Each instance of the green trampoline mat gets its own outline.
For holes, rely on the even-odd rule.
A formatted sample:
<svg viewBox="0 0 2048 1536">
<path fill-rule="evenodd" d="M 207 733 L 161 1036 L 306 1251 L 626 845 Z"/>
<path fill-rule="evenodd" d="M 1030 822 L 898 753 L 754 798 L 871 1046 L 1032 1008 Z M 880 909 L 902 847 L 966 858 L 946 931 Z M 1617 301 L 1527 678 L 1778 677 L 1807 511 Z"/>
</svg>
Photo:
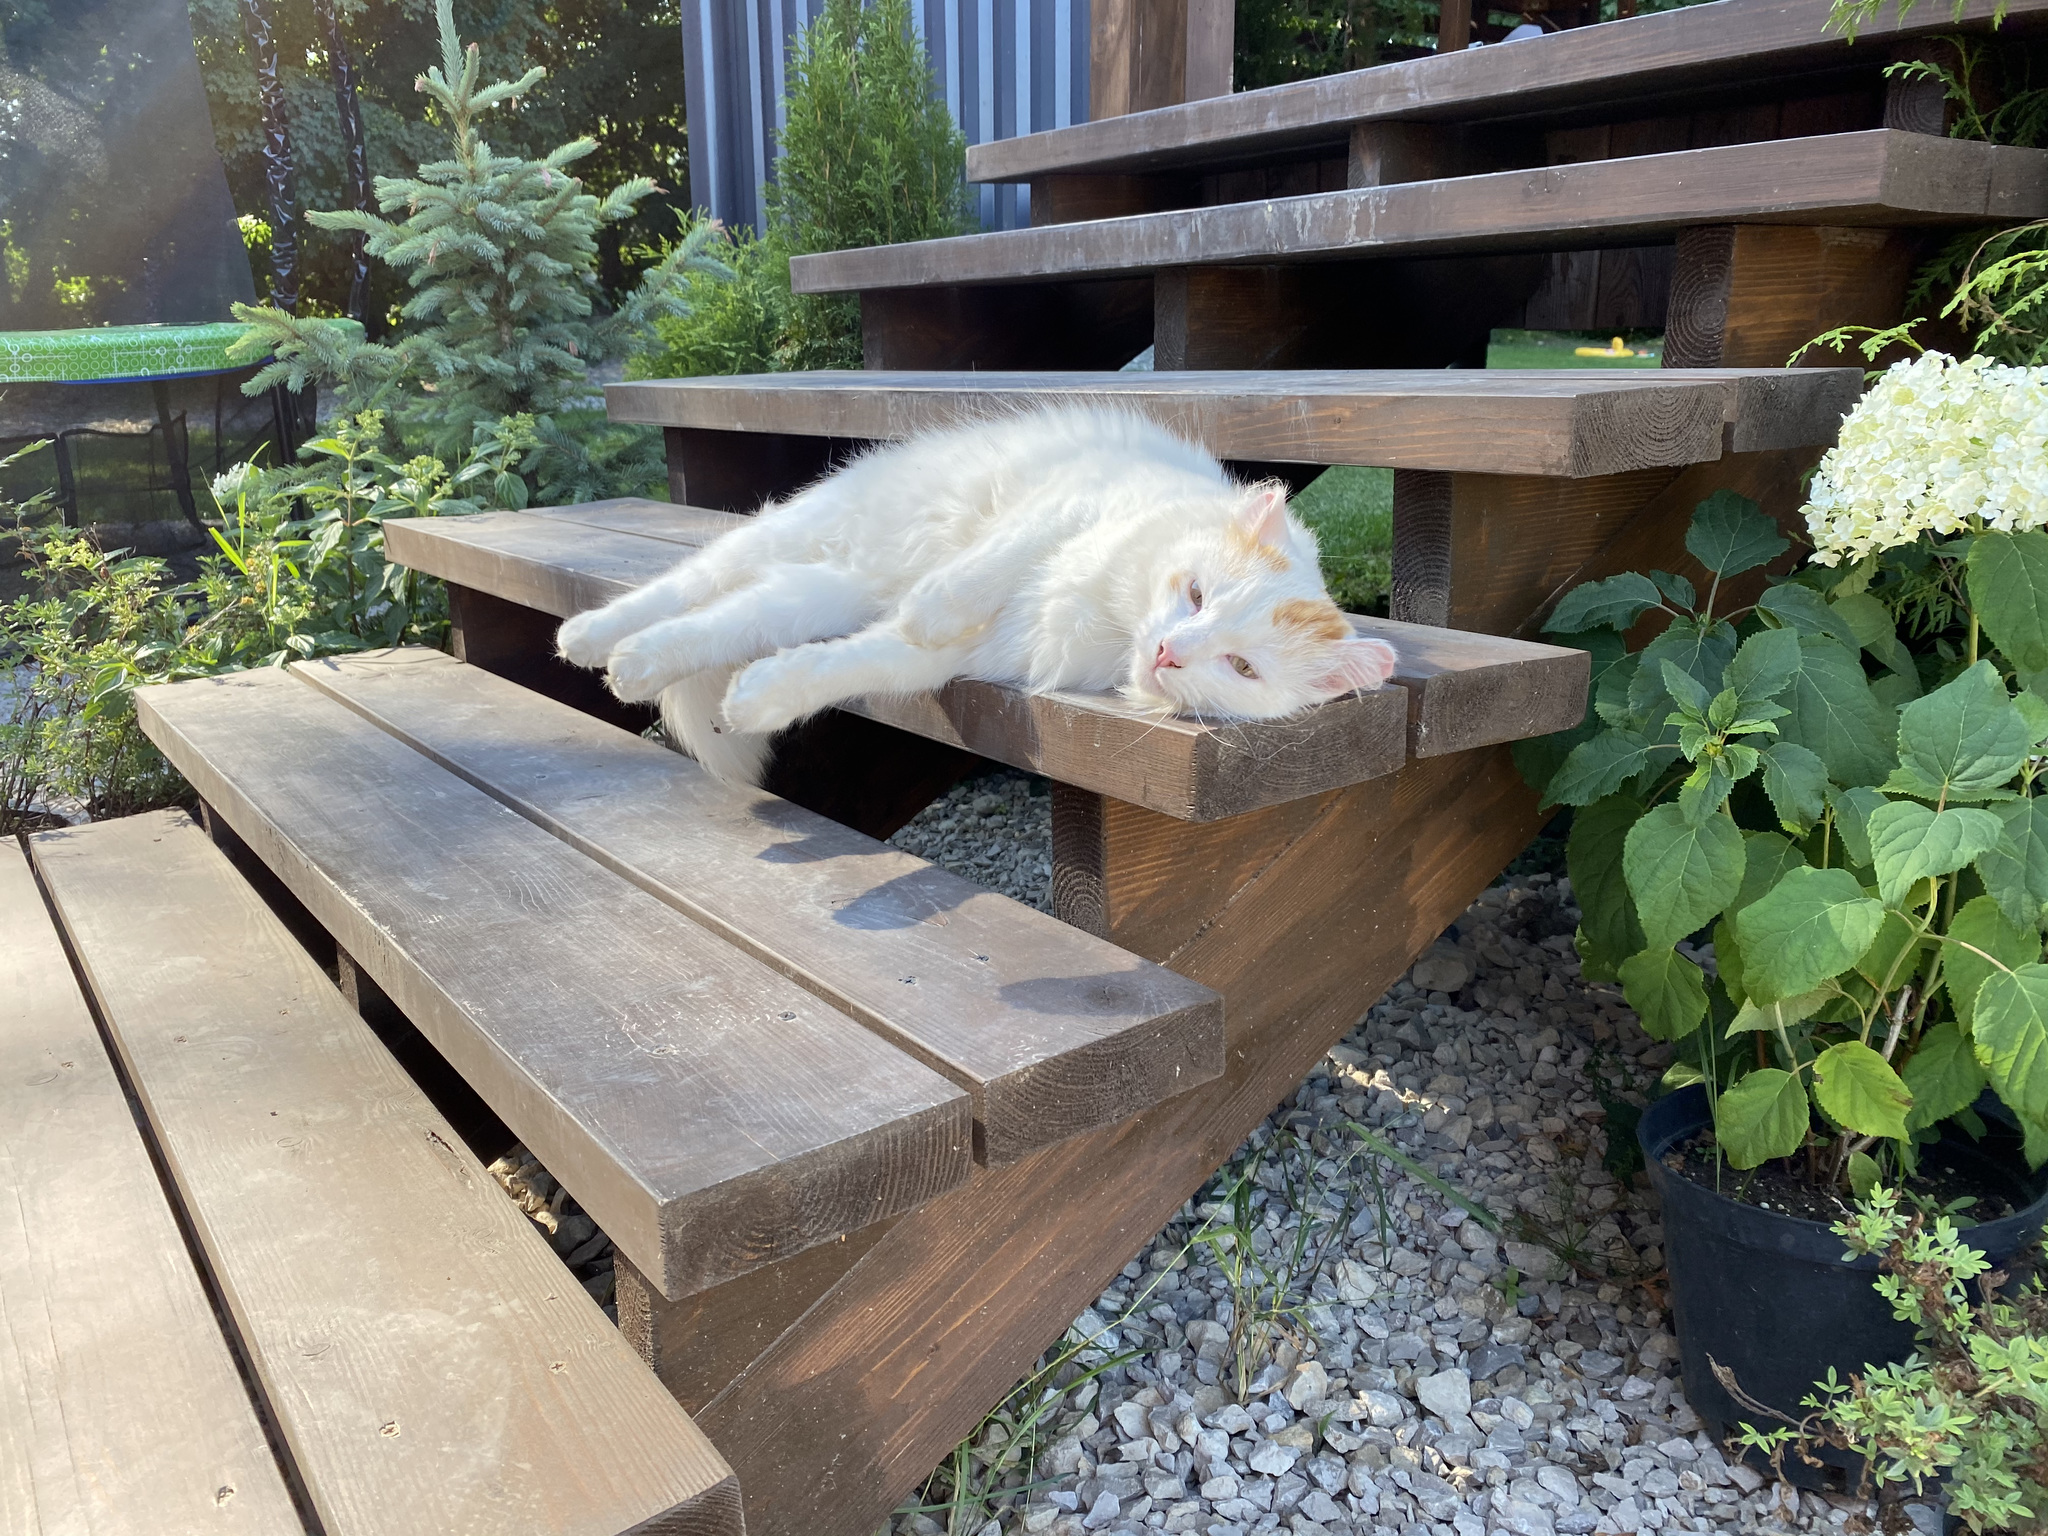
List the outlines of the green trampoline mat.
<svg viewBox="0 0 2048 1536">
<path fill-rule="evenodd" d="M 227 349 L 247 330 L 240 322 L 119 326 L 58 331 L 0 332 L 0 383 L 104 383 L 163 379 L 234 371 L 251 366 L 249 361 L 230 360 Z M 336 319 L 322 323 L 350 328 L 360 337 L 363 328 L 355 321 Z"/>
</svg>

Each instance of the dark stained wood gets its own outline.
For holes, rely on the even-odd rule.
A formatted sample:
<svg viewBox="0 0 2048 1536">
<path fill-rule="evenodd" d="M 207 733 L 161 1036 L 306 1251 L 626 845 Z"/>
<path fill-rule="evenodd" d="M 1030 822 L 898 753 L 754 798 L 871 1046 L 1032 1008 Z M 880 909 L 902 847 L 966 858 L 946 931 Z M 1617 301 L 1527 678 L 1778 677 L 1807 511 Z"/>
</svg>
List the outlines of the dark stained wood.
<svg viewBox="0 0 2048 1536">
<path fill-rule="evenodd" d="M 933 866 L 759 792 L 719 785 L 689 760 L 420 649 L 300 665 L 297 675 L 558 837 L 830 1002 L 973 1095 L 978 1156 L 1004 1163 L 1065 1135 L 1107 1124 L 1215 1075 L 1221 1064 L 1222 1011 L 1215 996 Z"/>
<path fill-rule="evenodd" d="M 824 474 L 861 445 L 802 435 L 753 434 L 743 439 L 724 433 L 672 428 L 664 432 L 671 502 L 737 513 L 752 513 L 767 501 L 793 493 Z"/>
<path fill-rule="evenodd" d="M 1781 366 L 1820 333 L 1844 325 L 1890 326 L 1900 319 L 1908 282 L 1923 251 L 1922 242 L 1907 231 L 1829 227 L 1774 227 L 1719 225 L 1686 230 L 1678 239 L 1663 363 L 1668 368 Z M 1813 349 L 1799 359 L 1804 366 L 1836 366 L 1841 359 L 1828 349 Z"/>
<path fill-rule="evenodd" d="M 1478 165 L 1479 152 L 1467 133 L 1457 125 L 1390 121 L 1359 124 L 1350 131 L 1346 186 L 1359 189 L 1441 178 L 1503 168 L 1498 164 Z"/>
<path fill-rule="evenodd" d="M 1030 213 L 1033 226 L 1069 223 L 1191 206 L 1201 201 L 1194 184 L 1185 178 L 1106 174 L 1052 174 L 1030 181 Z"/>
<path fill-rule="evenodd" d="M 1948 7 L 1915 6 L 1903 19 L 1889 6 L 1849 44 L 1828 29 L 1829 0 L 1724 0 L 1635 18 L 1627 24 L 1585 27 L 1505 48 L 1461 50 L 1232 95 L 1135 117 L 1097 117 L 1089 123 L 970 146 L 967 172 L 972 181 L 1018 181 L 1062 171 L 1131 172 L 1203 165 L 1343 143 L 1353 124 L 1394 120 L 1467 122 L 1577 113 L 1614 119 L 1635 104 L 1644 113 L 1671 110 L 1667 103 L 1679 93 L 1721 94 L 1771 76 L 1788 80 L 1854 70 L 1876 88 L 1890 42 L 1956 31 L 1987 33 L 1997 0 L 1971 0 L 1959 22 Z M 2008 8 L 2007 33 L 2034 31 L 2046 6 L 2039 0 L 2021 0 Z"/>
<path fill-rule="evenodd" d="M 556 654 L 553 635 L 560 621 L 479 587 L 451 584 L 447 587 L 451 618 L 450 651 L 457 658 L 620 727 L 638 732 L 652 726 L 658 717 L 652 705 L 621 702 L 603 686 L 602 676 L 567 663 Z"/>
<path fill-rule="evenodd" d="M 652 1528 L 704 1536 L 740 1536 L 739 1494 L 729 1466 L 641 1365 L 617 1331 L 306 954 L 181 811 L 122 819 L 35 837 L 33 853 L 310 1500 L 328 1536 L 383 1536 L 489 1530 L 609 1536 Z M 172 1445 L 210 1432 L 194 1402 L 156 1428 Z M 159 1385 L 130 1359 L 123 1369 L 131 1388 Z"/>
<path fill-rule="evenodd" d="M 1949 132 L 1957 113 L 1957 105 L 1949 99 L 1946 87 L 1939 79 L 1887 77 L 1884 88 L 1883 123 L 1884 127 L 1940 136 Z M 1927 62 L 1955 71 L 1960 61 L 1955 45 L 1946 39 L 1927 38 L 1893 44 L 1887 51 L 1892 63 Z"/>
<path fill-rule="evenodd" d="M 616 420 L 680 426 L 727 424 L 777 433 L 795 432 L 893 439 L 989 411 L 1051 401 L 1138 409 L 1230 460 L 1264 460 L 1579 477 L 1713 460 L 1721 454 L 1724 424 L 1737 448 L 1829 442 L 1841 415 L 1861 391 L 1860 370 L 1785 372 L 1775 369 L 1685 374 L 1654 370 L 1241 372 L 788 374 L 654 381 L 607 386 L 608 407 Z"/>
<path fill-rule="evenodd" d="M 1051 285 L 950 287 L 929 286 L 911 290 L 883 289 L 861 295 L 863 358 L 866 369 L 999 368 L 1121 368 L 1150 341 L 1152 286 L 1146 278 Z"/>
<path fill-rule="evenodd" d="M 631 1257 L 672 1296 L 714 1283 L 902 1211 L 962 1179 L 971 1163 L 971 1108 L 966 1094 L 814 996 L 287 673 L 265 670 L 141 691 L 137 710 L 150 737 Z"/>
<path fill-rule="evenodd" d="M 1230 93 L 1234 11 L 1230 0 L 1099 0 L 1090 13 L 1090 119 L 1139 112 Z"/>
<path fill-rule="evenodd" d="M 1623 331 L 1665 328 L 1674 255 L 1670 245 L 1559 252 L 1547 256 L 1545 275 L 1527 302 L 1519 324 L 1535 330 Z"/>
<path fill-rule="evenodd" d="M 0 1145 L 0 1318 L 0 1530 L 21 1533 L 88 1531 L 97 1536 L 299 1536 L 303 1529 L 198 1273 L 19 843 L 0 839 Z"/>
<path fill-rule="evenodd" d="M 1436 651 L 1437 639 L 1387 621 L 1354 616 L 1357 631 L 1390 639 L 1399 657 L 1391 688 L 1332 701 L 1293 721 L 1209 725 L 1140 711 L 1113 695 L 1029 695 L 998 685 L 959 680 L 935 694 L 861 701 L 861 713 L 927 738 L 1105 792 L 1178 818 L 1206 822 L 1392 770 L 1410 748 L 1452 751 L 1553 728 L 1579 717 L 1573 693 L 1583 689 L 1575 653 L 1547 648 L 1508 651 L 1493 643 Z M 391 558 L 459 583 L 493 581 L 549 612 L 566 616 L 628 590 L 673 564 L 676 545 L 592 525 L 566 530 L 579 508 L 549 515 L 502 514 L 388 526 Z M 678 518 L 677 540 L 696 538 L 697 521 Z M 1496 698 L 1497 710 L 1474 707 L 1481 696 Z M 1495 667 L 1505 669 L 1494 682 L 1478 678 Z"/>
<path fill-rule="evenodd" d="M 1446 54 L 1462 51 L 1468 48 L 1472 40 L 1472 0 L 1441 0 L 1437 44 L 1437 53 Z"/>
<path fill-rule="evenodd" d="M 764 1353 L 707 1404 L 700 1417 L 739 1470 L 754 1536 L 862 1536 L 964 1435 L 1070 1321 L 1378 995 L 1492 877 L 1538 824 L 1533 799 L 1500 748 L 1412 765 L 1392 780 L 1242 819 L 1256 854 L 1210 860 L 1229 875 L 1198 884 L 1206 898 L 1147 941 L 1155 956 L 1172 953 L 1176 968 L 1228 989 L 1232 1049 L 1226 1077 L 1125 1123 L 995 1172 L 903 1219 Z M 1292 837 L 1274 836 L 1270 817 L 1311 817 Z M 1214 829 L 1225 840 L 1240 823 Z"/>
<path fill-rule="evenodd" d="M 1317 328 L 1328 324 L 1327 311 L 1318 303 L 1314 285 L 1300 268 L 1253 266 L 1175 268 L 1154 278 L 1154 368 L 1160 370 L 1293 367 L 1302 365 L 1315 345 Z"/>
<path fill-rule="evenodd" d="M 765 1350 L 886 1233 L 892 1223 L 882 1222 L 748 1275 L 676 1301 L 666 1300 L 621 1255 L 615 1267 L 619 1330 L 684 1409 L 696 1412 Z"/>
<path fill-rule="evenodd" d="M 792 284 L 801 292 L 867 291 L 938 284 L 1019 282 L 1135 275 L 1188 265 L 1485 251 L 1548 251 L 1563 247 L 1645 244 L 1697 225 L 1735 223 L 1888 227 L 1958 225 L 2048 215 L 2048 152 L 1877 130 L 1753 143 L 1377 187 L 806 256 L 792 261 Z"/>
</svg>

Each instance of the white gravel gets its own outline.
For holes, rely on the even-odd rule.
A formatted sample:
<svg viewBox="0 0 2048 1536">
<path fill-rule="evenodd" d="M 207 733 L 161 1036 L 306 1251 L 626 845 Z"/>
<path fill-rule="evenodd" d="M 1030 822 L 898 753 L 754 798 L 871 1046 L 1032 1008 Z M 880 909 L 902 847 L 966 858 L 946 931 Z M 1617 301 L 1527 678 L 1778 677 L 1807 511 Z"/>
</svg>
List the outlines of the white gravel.
<svg viewBox="0 0 2048 1536">
<path fill-rule="evenodd" d="M 1541 873 L 1498 884 L 1382 999 L 1074 1325 L 1062 1364 L 1027 1399 L 1048 1406 L 1034 1434 L 1016 1447 L 1033 1465 L 1002 1470 L 1011 1432 L 998 1421 L 977 1440 L 985 1487 L 1007 1480 L 1015 1490 L 978 1514 L 947 1507 L 943 1475 L 890 1523 L 908 1536 L 1131 1536 L 1158 1531 L 1223 1536 L 1572 1536 L 1685 1531 L 1870 1532 L 1877 1513 L 1862 1501 L 1785 1490 L 1724 1456 L 1684 1401 L 1660 1280 L 1662 1233 L 1646 1180 L 1618 1178 L 1605 1167 L 1607 1105 L 1639 1104 L 1670 1055 L 1643 1033 L 1616 988 L 1579 979 L 1568 885 Z M 1041 906 L 1050 863 L 1050 802 L 1041 782 L 1006 773 L 961 786 L 891 839 L 964 875 Z M 1234 1223 L 1225 1193 L 1250 1170 L 1251 1249 L 1289 1284 L 1277 1317 L 1270 1292 L 1232 1282 L 1227 1257 L 1195 1234 Z M 1357 1127 L 1392 1144 L 1500 1222 L 1499 1231 L 1371 1147 Z M 1135 1357 L 1074 1386 L 1082 1369 L 1128 1350 Z M 1924 1531 L 1940 1528 L 1933 1508 L 1904 1511 Z"/>
</svg>

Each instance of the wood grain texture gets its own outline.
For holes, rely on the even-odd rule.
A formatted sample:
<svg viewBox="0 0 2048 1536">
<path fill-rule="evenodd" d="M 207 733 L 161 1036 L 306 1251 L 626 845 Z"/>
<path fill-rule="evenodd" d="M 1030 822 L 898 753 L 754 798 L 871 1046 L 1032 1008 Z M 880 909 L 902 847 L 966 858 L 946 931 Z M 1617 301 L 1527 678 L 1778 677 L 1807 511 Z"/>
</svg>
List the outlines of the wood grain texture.
<svg viewBox="0 0 2048 1536">
<path fill-rule="evenodd" d="M 1663 362 L 1666 368 L 1781 366 L 1820 333 L 1849 324 L 1883 329 L 1899 322 L 1910 277 L 1922 254 L 1922 242 L 1906 231 L 1827 227 L 1775 227 L 1718 225 L 1687 230 L 1678 238 Z M 1841 360 L 1832 350 L 1810 349 L 1799 357 L 1804 366 L 1833 366 Z"/>
<path fill-rule="evenodd" d="M 1230 91 L 1234 13 L 1230 0 L 1100 0 L 1091 15 L 1090 54 L 1090 117 L 1095 119 L 1156 109 L 1192 100 L 1227 95 Z"/>
<path fill-rule="evenodd" d="M 1140 411 L 1227 460 L 1261 460 L 1578 477 L 1715 460 L 1721 455 L 1724 424 L 1740 446 L 1791 446 L 1774 440 L 1802 432 L 1825 444 L 1862 388 L 1857 369 L 1771 370 L 1742 372 L 1403 370 L 1027 374 L 1009 373 L 799 373 L 652 381 L 607 386 L 612 419 L 738 432 L 796 432 L 881 439 L 1057 401 Z"/>
<path fill-rule="evenodd" d="M 1152 308 L 1151 285 L 1147 279 L 1111 278 L 1070 284 L 931 286 L 910 290 L 879 289 L 861 296 L 863 366 L 869 370 L 953 368 L 1120 368 L 1148 344 Z"/>
<path fill-rule="evenodd" d="M 192 1536 L 197 1533 L 299 1536 L 304 1530 L 65 953 L 18 842 L 0 839 L 0 1148 L 0 1371 L 0 1529 L 23 1536 Z"/>
<path fill-rule="evenodd" d="M 2048 152 L 1875 129 L 1867 131 L 1717 147 L 1130 216 L 1091 223 L 995 232 L 798 257 L 791 264 L 793 287 L 807 293 L 1132 276 L 1192 265 L 1642 245 L 1696 225 L 1758 223 L 1872 227 L 1948 226 L 2043 217 L 2048 211 Z"/>
<path fill-rule="evenodd" d="M 1219 857 L 1236 883 L 1219 879 L 1163 947 L 1173 947 L 1177 966 L 1223 988 L 1230 999 L 1231 1064 L 1224 1078 L 1116 1128 L 1052 1148 L 1009 1169 L 982 1171 L 970 1185 L 904 1218 L 699 1415 L 739 1470 L 754 1536 L 863 1536 L 1010 1387 L 1116 1269 L 1143 1246 L 1384 988 L 1498 870 L 1537 825 L 1533 801 L 1502 750 L 1412 764 L 1393 779 L 1332 794 L 1291 840 L 1247 825 L 1260 850 L 1242 861 Z M 1297 814 L 1291 806 L 1244 821 Z"/>
<path fill-rule="evenodd" d="M 1707 91 L 1757 80 L 1863 67 L 1873 78 L 1883 68 L 1888 41 L 1962 30 L 1988 32 L 1995 0 L 1972 0 L 1958 20 L 1949 9 L 1916 8 L 1902 20 L 1891 7 L 1864 27 L 1853 45 L 1827 30 L 1829 0 L 1724 0 L 1719 4 L 1641 16 L 1622 24 L 1577 28 L 1504 49 L 1491 47 L 1407 60 L 1170 108 L 969 146 L 967 166 L 970 181 L 1015 181 L 1060 171 L 1130 172 L 1200 165 L 1342 143 L 1353 124 L 1388 120 L 1469 121 L 1577 111 L 1611 117 L 1632 102 L 1656 106 L 1679 91 Z M 2048 7 L 2042 0 L 2021 0 L 2007 9 L 2007 31 L 2032 30 Z"/>
<path fill-rule="evenodd" d="M 138 693 L 143 728 L 203 796 L 665 1293 L 678 1296 L 900 1212 L 961 1181 L 972 1161 L 968 1096 L 808 992 L 291 676 L 267 669 Z"/>
<path fill-rule="evenodd" d="M 1390 687 L 1329 702 L 1293 720 L 1210 725 L 1137 711 L 1115 695 L 1030 695 L 999 685 L 960 680 L 937 692 L 852 705 L 868 718 L 1190 821 L 1215 820 L 1393 770 L 1411 749 L 1431 755 L 1558 728 L 1543 721 L 1576 719 L 1583 706 L 1570 698 L 1584 687 L 1575 653 L 1544 647 L 1513 649 L 1491 641 L 1452 640 L 1388 621 L 1352 616 L 1355 631 L 1388 639 L 1398 656 Z M 578 509 L 566 509 L 551 520 L 515 513 L 387 526 L 391 558 L 458 583 L 479 585 L 503 577 L 521 600 L 563 617 L 629 589 L 674 564 L 676 544 L 582 524 L 575 533 L 560 528 Z M 602 589 L 578 564 L 601 543 L 600 560 L 614 586 Z M 686 518 L 677 521 L 677 543 L 693 539 L 695 524 Z M 631 561 L 642 563 L 637 577 L 622 574 Z M 1496 697 L 1497 711 L 1478 706 L 1483 697 Z M 492 529 L 511 531 L 501 542 Z"/>
<path fill-rule="evenodd" d="M 980 1156 L 1007 1163 L 1053 1140 L 1115 1121 L 1220 1072 L 1223 1014 L 1215 995 L 934 866 L 763 793 L 719 784 L 687 758 L 425 650 L 413 649 L 299 665 L 296 674 L 527 818 L 828 1001 L 973 1095 Z"/>
<path fill-rule="evenodd" d="M 436 1536 L 446 1532 L 600 1536 L 650 1530 L 740 1536 L 739 1496 L 729 1467 L 671 1398 L 315 964 L 189 818 L 173 811 L 38 835 L 35 857 L 327 1536 Z M 183 1418 L 179 1433 L 204 1433 L 205 1425 Z"/>
</svg>

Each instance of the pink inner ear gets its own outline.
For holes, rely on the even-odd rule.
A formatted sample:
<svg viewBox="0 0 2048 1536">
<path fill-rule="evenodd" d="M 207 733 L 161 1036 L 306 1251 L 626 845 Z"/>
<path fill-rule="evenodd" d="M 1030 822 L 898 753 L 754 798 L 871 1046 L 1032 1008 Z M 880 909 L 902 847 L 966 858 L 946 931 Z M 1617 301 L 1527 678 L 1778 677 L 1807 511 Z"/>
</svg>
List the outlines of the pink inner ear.
<svg viewBox="0 0 2048 1536">
<path fill-rule="evenodd" d="M 1256 542 L 1270 545 L 1279 543 L 1286 530 L 1286 511 L 1287 491 L 1285 485 L 1275 482 L 1268 482 L 1253 488 L 1239 514 L 1239 523 Z"/>
<path fill-rule="evenodd" d="M 1384 685 L 1392 673 L 1397 658 L 1393 648 L 1381 639 L 1356 638 L 1336 643 L 1332 648 L 1337 665 L 1316 684 L 1319 690 L 1330 697 L 1358 690 L 1375 689 Z"/>
</svg>

